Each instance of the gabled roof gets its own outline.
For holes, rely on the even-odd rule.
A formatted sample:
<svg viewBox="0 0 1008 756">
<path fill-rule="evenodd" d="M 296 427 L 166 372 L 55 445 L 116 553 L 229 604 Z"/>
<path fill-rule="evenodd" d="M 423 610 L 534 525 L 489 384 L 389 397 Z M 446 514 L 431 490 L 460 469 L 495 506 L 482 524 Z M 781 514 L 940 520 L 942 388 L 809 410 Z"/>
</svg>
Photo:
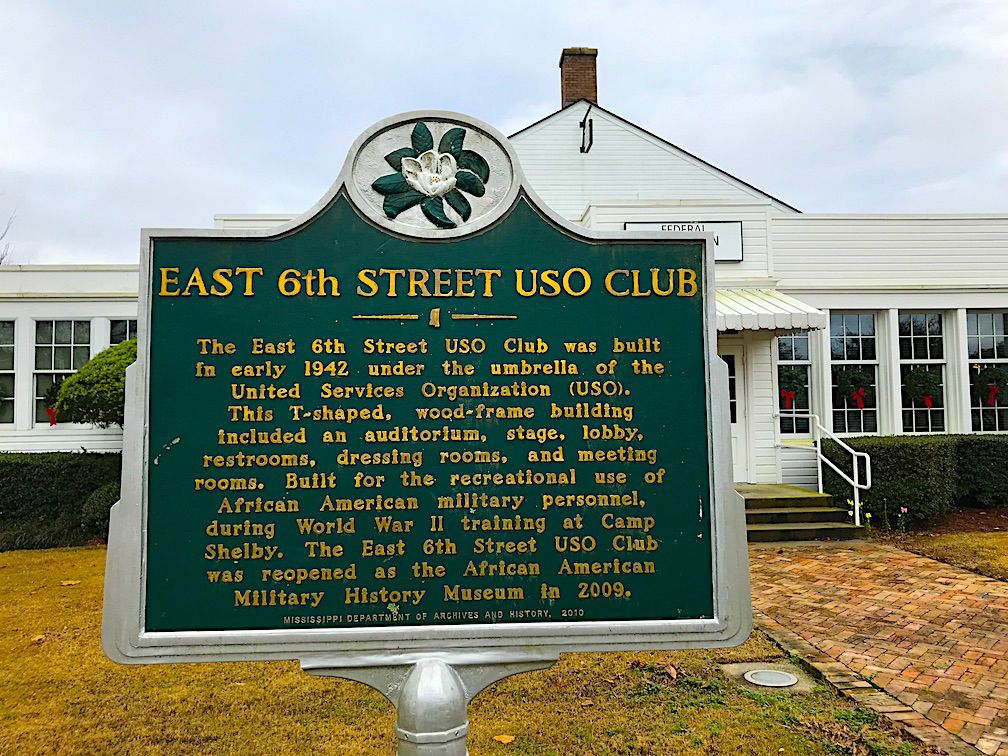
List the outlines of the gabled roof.
<svg viewBox="0 0 1008 756">
<path fill-rule="evenodd" d="M 785 209 L 798 213 L 802 212 L 789 204 L 767 193 L 670 142 L 602 107 L 585 99 L 581 99 L 566 106 L 548 115 L 510 135 L 511 140 L 555 118 L 569 110 L 581 106 L 589 106 L 602 112 L 628 130 L 654 141 L 670 151 L 688 159 L 696 164 L 705 168 L 731 183 L 756 193 Z"/>
</svg>

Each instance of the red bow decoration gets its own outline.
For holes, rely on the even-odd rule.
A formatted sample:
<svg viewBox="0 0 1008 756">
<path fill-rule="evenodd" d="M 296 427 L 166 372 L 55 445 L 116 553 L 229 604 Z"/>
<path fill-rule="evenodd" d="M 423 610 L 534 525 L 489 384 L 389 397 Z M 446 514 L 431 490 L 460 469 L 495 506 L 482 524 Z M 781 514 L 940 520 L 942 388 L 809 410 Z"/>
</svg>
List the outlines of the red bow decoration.
<svg viewBox="0 0 1008 756">
<path fill-rule="evenodd" d="M 46 411 L 49 417 L 50 422 L 50 426 L 53 426 L 57 424 L 56 417 L 56 412 L 54 408 L 46 408 Z"/>
<path fill-rule="evenodd" d="M 996 402 L 995 395 L 1002 393 L 999 387 L 991 384 L 988 385 L 989 393 L 988 402 L 988 406 L 994 406 L 995 402 Z"/>
<path fill-rule="evenodd" d="M 795 398 L 795 392 L 793 391 L 789 392 L 782 388 L 780 391 L 781 397 L 785 398 L 785 409 L 790 409 L 792 405 L 792 402 Z"/>
<path fill-rule="evenodd" d="M 856 401 L 858 409 L 864 409 L 864 400 L 866 393 L 864 388 L 861 388 L 856 391 L 851 393 L 851 397 Z"/>
<path fill-rule="evenodd" d="M 932 408 L 932 395 L 923 395 L 922 398 L 924 400 L 926 408 Z"/>
</svg>

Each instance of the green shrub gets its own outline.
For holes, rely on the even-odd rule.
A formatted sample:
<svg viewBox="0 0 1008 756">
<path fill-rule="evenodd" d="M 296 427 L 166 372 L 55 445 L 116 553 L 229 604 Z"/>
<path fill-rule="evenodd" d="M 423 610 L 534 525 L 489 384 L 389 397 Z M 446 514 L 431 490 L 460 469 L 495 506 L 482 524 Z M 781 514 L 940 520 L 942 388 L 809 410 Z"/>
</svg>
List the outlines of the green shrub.
<svg viewBox="0 0 1008 756">
<path fill-rule="evenodd" d="M 81 525 L 86 534 L 106 540 L 109 532 L 110 508 L 120 499 L 120 481 L 112 481 L 100 487 L 91 493 L 85 501 L 82 508 L 82 521 Z"/>
<path fill-rule="evenodd" d="M 57 420 L 61 422 L 90 423 L 104 428 L 113 425 L 122 426 L 124 418 L 125 390 L 125 369 L 136 360 L 137 344 L 136 339 L 131 339 L 104 350 L 88 362 L 75 373 L 64 380 L 58 390 L 58 400 L 55 406 Z"/>
<path fill-rule="evenodd" d="M 857 451 L 867 452 L 871 456 L 872 488 L 862 492 L 861 499 L 864 509 L 872 515 L 872 524 L 877 527 L 891 528 L 923 525 L 950 512 L 958 499 L 956 454 L 957 436 L 885 436 L 848 438 L 844 440 Z M 852 487 L 824 464 L 824 488 L 840 503 L 852 498 Z M 825 440 L 823 444 L 824 455 L 850 475 L 851 457 L 836 442 Z"/>
<path fill-rule="evenodd" d="M 73 453 L 24 453 L 20 454 L 0 454 L 0 551 L 19 549 L 42 548 L 83 544 L 91 538 L 82 526 L 84 503 L 90 494 L 110 482 L 118 481 L 121 475 L 121 454 Z"/>
<path fill-rule="evenodd" d="M 978 434 L 958 437 L 957 449 L 958 505 L 963 506 L 992 507 L 1008 507 L 1008 436 Z"/>
</svg>

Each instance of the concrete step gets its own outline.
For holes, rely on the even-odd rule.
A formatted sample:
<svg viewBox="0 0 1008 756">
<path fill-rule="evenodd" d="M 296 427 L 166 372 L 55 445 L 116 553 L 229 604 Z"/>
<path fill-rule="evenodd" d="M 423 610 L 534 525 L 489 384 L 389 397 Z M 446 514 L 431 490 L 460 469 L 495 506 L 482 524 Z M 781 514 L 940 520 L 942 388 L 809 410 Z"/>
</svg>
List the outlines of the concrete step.
<svg viewBox="0 0 1008 756">
<path fill-rule="evenodd" d="M 833 505 L 832 498 L 829 494 L 823 494 L 810 490 L 794 486 L 777 484 L 736 484 L 736 489 L 744 498 L 747 511 L 754 509 L 778 509 L 788 507 L 806 508 L 811 507 L 829 507 Z"/>
<path fill-rule="evenodd" d="M 811 540 L 848 540 L 863 537 L 864 526 L 857 526 L 847 523 L 838 523 L 797 522 L 799 523 L 767 524 L 753 524 L 747 526 L 748 540 L 752 542 L 802 541 Z"/>
<path fill-rule="evenodd" d="M 796 505 L 776 508 L 758 508 L 746 510 L 746 521 L 748 525 L 763 524 L 806 523 L 812 522 L 827 523 L 850 523 L 850 517 L 847 510 L 834 507 L 818 506 L 797 507 Z"/>
<path fill-rule="evenodd" d="M 747 511 L 764 509 L 805 508 L 830 507 L 833 503 L 832 495 L 824 494 L 817 494 L 813 492 L 808 492 L 809 496 L 802 496 L 749 498 L 745 499 L 745 507 Z"/>
</svg>

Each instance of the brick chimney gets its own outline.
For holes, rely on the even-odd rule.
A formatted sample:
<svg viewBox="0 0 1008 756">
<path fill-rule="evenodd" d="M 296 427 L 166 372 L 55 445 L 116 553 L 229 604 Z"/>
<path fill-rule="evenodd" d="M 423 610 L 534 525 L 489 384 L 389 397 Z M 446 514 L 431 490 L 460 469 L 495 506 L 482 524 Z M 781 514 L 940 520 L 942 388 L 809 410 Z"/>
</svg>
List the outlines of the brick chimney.
<svg viewBox="0 0 1008 756">
<path fill-rule="evenodd" d="M 597 86 L 596 67 L 597 49 L 593 48 L 576 47 L 564 49 L 560 58 L 562 107 L 583 99 L 597 104 Z"/>
</svg>

